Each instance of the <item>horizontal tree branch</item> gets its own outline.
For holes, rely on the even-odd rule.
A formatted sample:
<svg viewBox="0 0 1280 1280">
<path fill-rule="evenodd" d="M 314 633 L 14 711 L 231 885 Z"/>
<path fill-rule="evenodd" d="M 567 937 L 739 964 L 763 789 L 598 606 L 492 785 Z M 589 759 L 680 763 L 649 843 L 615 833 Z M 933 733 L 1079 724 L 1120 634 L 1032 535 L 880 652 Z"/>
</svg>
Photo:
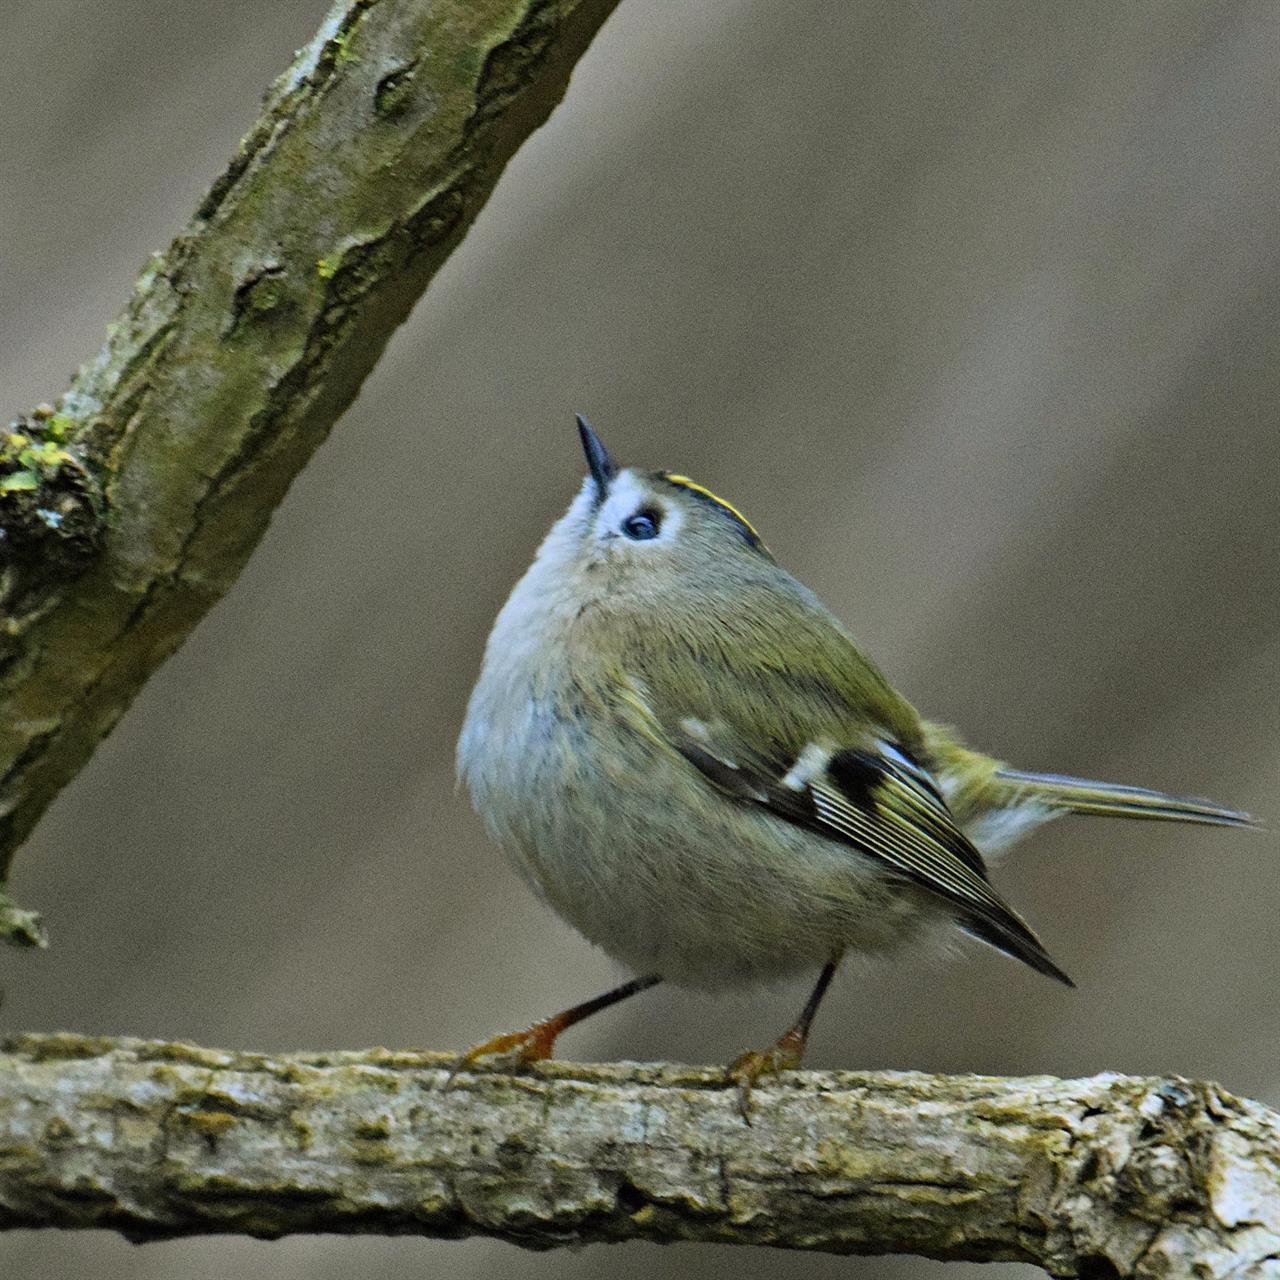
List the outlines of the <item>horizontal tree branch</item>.
<svg viewBox="0 0 1280 1280">
<path fill-rule="evenodd" d="M 526 1076 L 461 1074 L 447 1090 L 447 1055 L 379 1050 L 269 1056 L 166 1043 L 31 1035 L 0 1046 L 0 1227 L 113 1228 L 138 1241 L 207 1232 L 273 1237 L 300 1232 L 491 1236 L 534 1247 L 593 1241 L 707 1241 L 858 1253 L 908 1252 L 941 1259 L 1027 1260 L 1060 1277 L 1275 1277 L 1280 1267 L 1280 1131 L 1276 1114 L 1203 1083 L 1106 1075 L 1076 1080 L 802 1072 L 758 1089 L 749 1124 L 719 1070 L 665 1065 L 547 1063 Z"/>
<path fill-rule="evenodd" d="M 573 64 L 618 0 L 338 0 L 320 31 L 270 93 L 261 116 L 180 237 L 150 264 L 98 357 L 83 368 L 59 405 L 22 417 L 0 435 L 0 892 L 14 850 L 155 669 L 236 578 L 290 482 L 355 395 L 393 332 L 484 205 L 510 155 L 560 100 Z M 38 920 L 0 899 L 0 938 L 39 943 Z M 431 388 L 423 386 L 424 413 L 430 413 Z"/>
</svg>

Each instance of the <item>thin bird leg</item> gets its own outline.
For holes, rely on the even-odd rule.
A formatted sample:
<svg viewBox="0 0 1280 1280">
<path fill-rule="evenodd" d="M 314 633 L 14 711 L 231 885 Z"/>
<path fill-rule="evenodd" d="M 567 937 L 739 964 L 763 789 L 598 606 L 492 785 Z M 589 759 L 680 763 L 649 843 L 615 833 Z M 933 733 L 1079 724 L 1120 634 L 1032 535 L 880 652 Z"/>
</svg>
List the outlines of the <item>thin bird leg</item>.
<svg viewBox="0 0 1280 1280">
<path fill-rule="evenodd" d="M 633 979 L 604 993 L 539 1022 L 522 1031 L 500 1035 L 473 1047 L 459 1058 L 449 1076 L 449 1083 L 461 1071 L 469 1069 L 483 1059 L 494 1058 L 495 1062 L 485 1065 L 491 1069 L 516 1069 L 552 1056 L 557 1038 L 565 1030 L 592 1015 L 631 996 L 648 989 L 661 981 L 659 975 L 648 975 Z"/>
<path fill-rule="evenodd" d="M 799 1068 L 802 1064 L 811 1024 L 836 972 L 841 957 L 837 956 L 825 965 L 799 1017 L 790 1029 L 782 1035 L 771 1049 L 760 1051 L 748 1051 L 735 1060 L 727 1070 L 728 1079 L 737 1084 L 739 1089 L 739 1109 L 746 1120 L 750 1121 L 750 1103 L 752 1087 L 764 1077 Z"/>
</svg>

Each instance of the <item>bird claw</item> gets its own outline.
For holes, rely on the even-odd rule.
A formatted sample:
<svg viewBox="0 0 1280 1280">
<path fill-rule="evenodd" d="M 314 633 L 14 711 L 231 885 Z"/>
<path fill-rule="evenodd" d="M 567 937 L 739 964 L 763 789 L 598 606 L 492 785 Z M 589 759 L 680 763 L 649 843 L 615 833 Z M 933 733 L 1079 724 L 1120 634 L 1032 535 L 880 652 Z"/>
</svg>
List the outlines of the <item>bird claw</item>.
<svg viewBox="0 0 1280 1280">
<path fill-rule="evenodd" d="M 447 1091 L 461 1072 L 479 1069 L 489 1072 L 517 1072 L 535 1062 L 546 1060 L 553 1056 L 557 1029 L 545 1023 L 540 1023 L 518 1032 L 502 1034 L 474 1046 L 458 1057 L 445 1081 L 444 1087 Z"/>
<path fill-rule="evenodd" d="M 763 1079 L 779 1075 L 785 1071 L 800 1068 L 803 1052 L 785 1038 L 768 1050 L 744 1052 L 726 1070 L 726 1079 L 738 1087 L 738 1110 L 747 1124 L 751 1123 L 752 1089 Z"/>
</svg>

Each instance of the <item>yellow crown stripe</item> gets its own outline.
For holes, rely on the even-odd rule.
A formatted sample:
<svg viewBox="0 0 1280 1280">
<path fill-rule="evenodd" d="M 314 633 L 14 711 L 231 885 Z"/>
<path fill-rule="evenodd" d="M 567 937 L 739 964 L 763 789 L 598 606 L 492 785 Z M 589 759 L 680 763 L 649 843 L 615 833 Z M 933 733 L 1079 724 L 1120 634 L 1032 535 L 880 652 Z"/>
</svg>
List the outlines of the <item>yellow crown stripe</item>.
<svg viewBox="0 0 1280 1280">
<path fill-rule="evenodd" d="M 683 475 L 663 472 L 662 477 L 668 482 L 695 492 L 714 502 L 726 510 L 745 526 L 756 539 L 762 541 L 757 530 L 736 507 L 704 486 Z"/>
</svg>

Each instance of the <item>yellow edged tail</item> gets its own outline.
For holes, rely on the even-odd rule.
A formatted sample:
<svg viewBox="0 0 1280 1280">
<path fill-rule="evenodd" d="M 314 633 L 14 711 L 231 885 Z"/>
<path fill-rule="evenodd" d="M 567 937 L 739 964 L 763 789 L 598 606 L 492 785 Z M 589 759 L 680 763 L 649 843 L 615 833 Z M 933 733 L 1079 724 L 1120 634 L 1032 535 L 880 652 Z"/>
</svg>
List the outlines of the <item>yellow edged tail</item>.
<svg viewBox="0 0 1280 1280">
<path fill-rule="evenodd" d="M 1080 814 L 1170 821 L 1228 827 L 1260 827 L 1260 823 L 1249 814 L 1227 808 L 1205 799 L 1182 797 L 1144 788 L 1099 782 L 1067 776 L 1035 773 L 1000 767 L 992 775 L 991 782 L 1008 788 L 1008 803 L 1032 800 L 1050 809 Z"/>
</svg>

